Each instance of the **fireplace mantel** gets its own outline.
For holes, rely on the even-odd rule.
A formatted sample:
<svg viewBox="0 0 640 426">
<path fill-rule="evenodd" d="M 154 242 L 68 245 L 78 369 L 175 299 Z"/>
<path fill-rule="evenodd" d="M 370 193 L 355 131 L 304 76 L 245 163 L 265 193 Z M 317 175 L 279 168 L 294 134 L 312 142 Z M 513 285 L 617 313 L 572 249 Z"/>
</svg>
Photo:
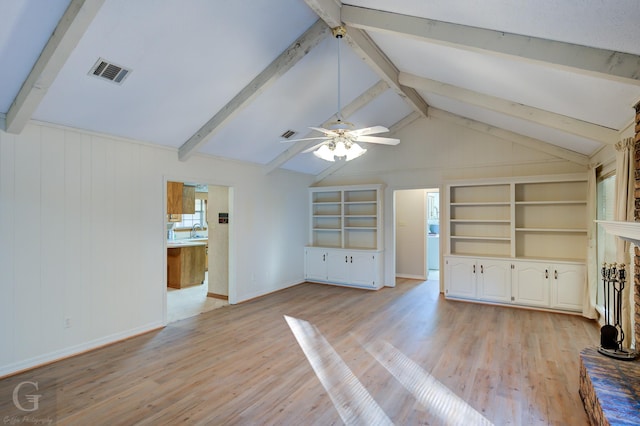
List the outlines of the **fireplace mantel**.
<svg viewBox="0 0 640 426">
<path fill-rule="evenodd" d="M 618 236 L 623 239 L 631 242 L 640 247 L 640 222 L 612 221 L 595 220 L 595 222 L 603 226 L 603 227 L 607 233 Z"/>
</svg>

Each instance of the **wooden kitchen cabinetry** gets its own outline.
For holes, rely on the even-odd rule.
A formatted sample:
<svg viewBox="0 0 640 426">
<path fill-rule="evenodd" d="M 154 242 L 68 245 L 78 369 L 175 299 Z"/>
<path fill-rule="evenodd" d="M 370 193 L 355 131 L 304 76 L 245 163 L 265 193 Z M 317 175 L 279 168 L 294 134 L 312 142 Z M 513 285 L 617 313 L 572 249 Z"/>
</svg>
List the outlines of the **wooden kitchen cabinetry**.
<svg viewBox="0 0 640 426">
<path fill-rule="evenodd" d="M 206 259 L 206 243 L 183 243 L 181 244 L 169 244 L 167 248 L 167 286 L 178 289 L 203 283 L 205 277 Z"/>
<path fill-rule="evenodd" d="M 195 214 L 195 186 L 185 185 L 181 182 L 177 182 L 167 181 L 167 214 L 172 216 L 186 214 Z"/>
<path fill-rule="evenodd" d="M 587 249 L 587 180 L 585 175 L 575 174 L 484 180 L 450 183 L 446 192 L 447 221 L 445 270 L 445 297 L 576 312 L 581 311 L 585 279 L 585 260 Z M 496 272 L 492 277 L 489 270 Z M 486 266 L 493 262 L 491 269 Z"/>
</svg>

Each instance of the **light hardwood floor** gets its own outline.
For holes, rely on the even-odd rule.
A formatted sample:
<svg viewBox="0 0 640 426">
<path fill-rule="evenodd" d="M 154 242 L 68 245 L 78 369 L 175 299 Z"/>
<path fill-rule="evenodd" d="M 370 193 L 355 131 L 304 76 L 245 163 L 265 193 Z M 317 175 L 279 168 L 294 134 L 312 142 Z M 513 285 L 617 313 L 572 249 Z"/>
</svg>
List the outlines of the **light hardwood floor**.
<svg viewBox="0 0 640 426">
<path fill-rule="evenodd" d="M 599 340 L 597 324 L 576 316 L 448 301 L 439 294 L 437 282 L 400 279 L 396 288 L 385 288 L 376 292 L 306 283 L 241 305 L 229 306 L 170 324 L 166 328 L 12 377 L 11 382 L 52 377 L 57 383 L 56 417 L 59 425 L 279 424 L 314 425 L 392 423 L 400 425 L 452 424 L 583 425 L 588 423 L 578 393 L 579 351 L 586 346 L 596 346 Z M 9 402 L 0 400 L 0 414 L 7 413 Z"/>
</svg>

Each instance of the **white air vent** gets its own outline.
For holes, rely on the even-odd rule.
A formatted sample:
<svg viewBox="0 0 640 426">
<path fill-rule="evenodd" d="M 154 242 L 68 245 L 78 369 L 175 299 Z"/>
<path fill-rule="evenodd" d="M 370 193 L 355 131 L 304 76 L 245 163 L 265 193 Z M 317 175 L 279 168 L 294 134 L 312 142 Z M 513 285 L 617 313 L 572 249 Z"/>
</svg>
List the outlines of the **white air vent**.
<svg viewBox="0 0 640 426">
<path fill-rule="evenodd" d="M 296 134 L 296 132 L 292 130 L 288 130 L 281 134 L 281 136 L 282 138 L 287 139 L 291 138 L 292 136 Z"/>
<path fill-rule="evenodd" d="M 102 78 L 120 85 L 124 80 L 132 71 L 123 67 L 109 62 L 101 58 L 99 58 L 95 65 L 92 68 L 89 73 L 91 75 Z"/>
</svg>

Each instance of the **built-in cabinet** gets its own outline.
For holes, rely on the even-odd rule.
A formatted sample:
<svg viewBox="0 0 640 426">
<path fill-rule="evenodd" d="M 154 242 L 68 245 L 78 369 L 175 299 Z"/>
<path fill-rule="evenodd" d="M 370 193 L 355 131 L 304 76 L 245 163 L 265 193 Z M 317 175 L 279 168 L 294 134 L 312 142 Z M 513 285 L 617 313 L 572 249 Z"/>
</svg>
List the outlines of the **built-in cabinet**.
<svg viewBox="0 0 640 426">
<path fill-rule="evenodd" d="M 310 281 L 315 281 L 375 289 L 381 287 L 382 265 L 379 251 L 361 250 L 349 250 L 309 247 L 305 247 L 305 278 Z"/>
<path fill-rule="evenodd" d="M 587 182 L 584 174 L 450 183 L 446 191 L 447 221 L 445 269 L 445 297 L 561 310 L 581 311 L 586 277 L 585 260 L 587 249 Z"/>
<path fill-rule="evenodd" d="M 310 217 L 309 243 L 305 250 L 305 279 L 312 281 L 376 289 L 382 287 L 383 266 L 382 195 L 382 185 L 353 185 L 336 187 L 318 187 L 309 189 Z"/>
</svg>

